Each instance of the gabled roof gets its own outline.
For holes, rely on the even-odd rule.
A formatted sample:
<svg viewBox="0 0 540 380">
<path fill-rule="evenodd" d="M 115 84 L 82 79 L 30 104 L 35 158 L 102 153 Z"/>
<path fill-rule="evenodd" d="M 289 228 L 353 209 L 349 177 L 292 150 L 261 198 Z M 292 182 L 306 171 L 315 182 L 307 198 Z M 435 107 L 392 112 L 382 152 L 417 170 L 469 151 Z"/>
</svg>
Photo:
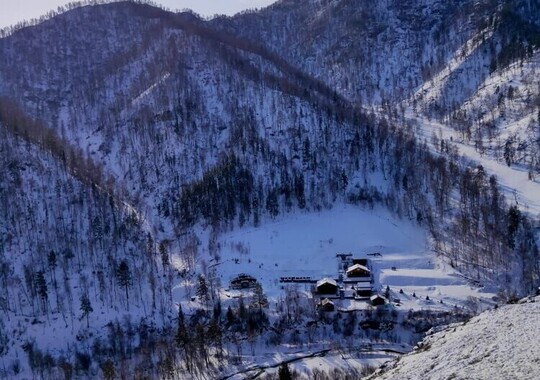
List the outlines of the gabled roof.
<svg viewBox="0 0 540 380">
<path fill-rule="evenodd" d="M 337 287 L 337 282 L 335 280 L 328 278 L 323 278 L 317 282 L 316 287 L 318 287 L 326 283 L 330 284 Z"/>
<path fill-rule="evenodd" d="M 347 273 L 353 271 L 358 270 L 362 270 L 367 272 L 370 273 L 370 271 L 367 267 L 360 264 L 354 264 L 347 269 Z"/>
<path fill-rule="evenodd" d="M 386 301 L 386 298 L 385 297 L 378 294 L 376 294 L 372 296 L 371 295 L 370 300 L 373 301 L 376 299 L 381 299 L 385 301 Z"/>
<path fill-rule="evenodd" d="M 326 298 L 321 301 L 321 305 L 324 306 L 328 304 L 330 305 L 334 305 L 334 304 L 330 299 Z"/>
</svg>

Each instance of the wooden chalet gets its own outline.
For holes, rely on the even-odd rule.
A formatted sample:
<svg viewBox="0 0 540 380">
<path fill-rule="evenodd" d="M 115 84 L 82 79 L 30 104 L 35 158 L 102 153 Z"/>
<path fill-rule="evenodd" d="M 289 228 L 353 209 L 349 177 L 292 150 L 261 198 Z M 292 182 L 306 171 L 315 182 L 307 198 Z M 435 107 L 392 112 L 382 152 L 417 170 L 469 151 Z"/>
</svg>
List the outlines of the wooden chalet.
<svg viewBox="0 0 540 380">
<path fill-rule="evenodd" d="M 338 286 L 336 281 L 332 279 L 328 278 L 324 278 L 317 282 L 316 287 L 316 292 L 319 294 L 332 295 L 336 295 L 338 291 Z"/>
<path fill-rule="evenodd" d="M 335 305 L 330 299 L 326 298 L 325 298 L 320 302 L 319 307 L 320 309 L 325 312 L 331 312 L 335 311 Z"/>
<path fill-rule="evenodd" d="M 348 268 L 346 272 L 348 278 L 349 277 L 371 277 L 371 272 L 366 266 L 359 264 L 354 264 Z"/>
<path fill-rule="evenodd" d="M 378 306 L 383 305 L 387 302 L 386 298 L 378 294 L 376 294 L 370 297 L 370 301 L 373 306 Z"/>
<path fill-rule="evenodd" d="M 230 285 L 231 289 L 242 289 L 253 288 L 257 284 L 257 280 L 253 277 L 249 275 L 242 273 L 237 276 L 231 280 Z"/>
</svg>

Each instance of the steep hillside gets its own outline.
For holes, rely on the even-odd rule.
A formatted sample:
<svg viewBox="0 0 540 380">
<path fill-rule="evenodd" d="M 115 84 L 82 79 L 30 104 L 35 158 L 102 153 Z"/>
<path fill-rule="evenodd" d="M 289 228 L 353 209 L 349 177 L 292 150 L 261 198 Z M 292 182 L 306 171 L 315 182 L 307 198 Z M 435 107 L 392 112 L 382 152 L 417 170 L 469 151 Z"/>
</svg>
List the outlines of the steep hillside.
<svg viewBox="0 0 540 380">
<path fill-rule="evenodd" d="M 476 2 L 470 1 L 449 2 L 441 1 L 400 1 L 388 0 L 372 3 L 343 0 L 335 1 L 311 1 L 283 0 L 257 13 L 242 14 L 231 19 L 214 20 L 213 24 L 255 40 L 266 41 L 277 51 L 282 52 L 291 61 L 311 74 L 324 81 L 349 98 L 366 106 L 395 103 L 408 97 L 412 92 L 444 67 L 454 51 L 458 49 L 475 34 L 478 23 L 493 11 L 494 3 L 487 1 Z M 276 32 L 274 25 L 281 25 Z"/>
<path fill-rule="evenodd" d="M 174 202 L 181 186 L 200 178 L 202 174 L 229 155 L 236 155 L 246 162 L 259 164 L 252 174 L 255 188 L 262 187 L 265 197 L 276 185 L 276 179 L 285 175 L 274 165 L 277 159 L 285 166 L 290 186 L 304 164 L 325 172 L 324 177 L 298 178 L 302 182 L 316 181 L 316 188 L 326 188 L 331 181 L 328 176 L 340 176 L 343 157 L 316 153 L 327 151 L 330 146 L 336 151 L 346 151 L 345 140 L 351 140 L 354 132 L 350 125 L 336 119 L 332 114 L 340 110 L 330 90 L 300 73 L 278 57 L 232 36 L 217 34 L 189 15 L 175 15 L 142 5 L 114 4 L 95 8 L 90 17 L 88 8 L 81 8 L 37 27 L 41 30 L 35 38 L 25 29 L 2 41 L 5 49 L 4 92 L 15 98 L 28 113 L 42 118 L 63 136 L 74 141 L 112 174 L 134 203 L 154 215 L 159 207 L 160 215 L 178 217 Z M 95 44 L 79 49 L 104 22 L 109 24 L 106 36 L 95 36 Z M 63 36 L 86 36 L 80 40 L 53 38 L 52 34 Z M 124 22 L 125 11 L 134 19 L 133 23 Z M 54 43 L 46 48 L 43 42 L 51 39 Z M 66 57 L 57 52 L 63 49 L 70 52 Z M 319 206 L 330 202 L 320 199 Z M 17 71 L 24 66 L 24 74 Z"/>
<path fill-rule="evenodd" d="M 505 306 L 494 310 L 485 312 L 465 323 L 452 325 L 430 335 L 422 341 L 414 351 L 385 366 L 368 379 L 415 379 L 419 378 L 442 379 L 504 379 L 508 378 L 521 379 L 531 379 L 540 377 L 540 354 L 530 345 L 537 340 L 536 333 L 540 327 L 540 298 L 536 296 L 536 302 Z"/>
<path fill-rule="evenodd" d="M 53 378 L 61 375 L 49 366 L 58 359 L 58 372 L 62 366 L 88 368 L 106 360 L 107 352 L 124 329 L 134 325 L 142 325 L 151 330 L 169 323 L 171 315 L 170 278 L 156 257 L 157 248 L 139 215 L 131 208 L 115 199 L 101 188 L 80 181 L 71 174 L 71 168 L 56 160 L 52 154 L 42 150 L 1 123 L 0 185 L 0 267 L 0 305 L 2 312 L 0 319 L 0 351 L 4 365 L 3 377 L 17 376 L 22 369 L 22 376 L 30 376 L 26 362 L 35 375 L 42 374 L 47 366 L 47 376 Z M 140 329 L 136 336 L 132 336 L 122 355 L 130 355 L 134 347 L 146 345 L 145 338 L 139 335 Z M 93 351 L 88 348 L 101 343 L 102 350 Z M 77 341 L 84 342 L 84 346 L 73 346 Z"/>
<path fill-rule="evenodd" d="M 461 2 L 385 1 L 371 4 L 348 1 L 313 1 L 310 7 L 299 1 L 280 1 L 260 12 L 213 20 L 215 26 L 257 40 L 271 41 L 269 45 L 307 72 L 331 85 L 336 91 L 364 107 L 375 107 L 399 115 L 403 109 L 412 108 L 418 115 L 444 119 L 444 123 L 462 132 L 465 140 L 484 152 L 492 153 L 496 159 L 526 166 L 533 178 L 540 173 L 538 153 L 538 89 L 535 73 L 538 69 L 538 50 L 540 46 L 540 29 L 536 15 L 540 10 L 537 2 L 517 0 Z M 272 25 L 283 25 L 277 32 Z"/>
</svg>

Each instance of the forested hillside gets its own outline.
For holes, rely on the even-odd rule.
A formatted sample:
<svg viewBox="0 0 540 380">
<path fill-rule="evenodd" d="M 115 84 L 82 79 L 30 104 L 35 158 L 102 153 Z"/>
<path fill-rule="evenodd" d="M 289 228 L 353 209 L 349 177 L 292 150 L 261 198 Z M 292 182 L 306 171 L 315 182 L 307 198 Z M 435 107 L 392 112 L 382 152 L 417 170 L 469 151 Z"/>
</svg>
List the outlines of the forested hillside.
<svg viewBox="0 0 540 380">
<path fill-rule="evenodd" d="M 539 109 L 537 78 L 540 28 L 538 21 L 539 3 L 534 1 L 465 1 L 455 2 L 433 1 L 383 1 L 376 4 L 341 1 L 313 2 L 313 6 L 299 6 L 302 1 L 280 1 L 260 12 L 251 12 L 232 18 L 214 19 L 212 25 L 257 40 L 271 41 L 271 45 L 299 67 L 332 86 L 337 92 L 363 107 L 402 112 L 411 106 L 418 115 L 443 119 L 446 124 L 461 132 L 463 140 L 509 165 L 516 163 L 527 167 L 532 178 L 540 173 L 538 137 Z M 277 31 L 271 27 L 276 24 L 284 26 Z"/>
<path fill-rule="evenodd" d="M 60 160 L 53 152 L 43 150 L 47 143 L 37 145 L 25 136 L 35 131 L 25 128 L 23 119 L 19 118 L 14 129 L 3 110 L 0 116 L 0 130 L 2 145 L 0 180 L 2 184 L 0 196 L 1 204 L 1 290 L 0 297 L 2 312 L 0 319 L 1 354 L 13 359 L 3 363 L 10 368 L 3 376 L 15 376 L 28 365 L 36 376 L 60 377 L 63 371 L 85 370 L 94 362 L 105 362 L 117 339 L 128 329 L 138 328 L 136 334 L 125 341 L 127 345 L 117 353 L 121 356 L 131 355 L 133 342 L 145 345 L 143 334 L 153 335 L 147 331 L 169 322 L 171 317 L 171 278 L 156 259 L 157 247 L 141 216 L 133 209 L 116 198 L 97 183 L 88 183 L 86 179 L 95 178 L 95 173 L 83 172 L 92 168 L 90 164 L 78 162 L 75 166 L 68 165 L 69 159 Z M 108 329 L 110 340 L 104 340 L 96 331 Z M 83 344 L 74 347 L 75 338 Z M 101 348 L 89 350 L 96 345 Z"/>
</svg>

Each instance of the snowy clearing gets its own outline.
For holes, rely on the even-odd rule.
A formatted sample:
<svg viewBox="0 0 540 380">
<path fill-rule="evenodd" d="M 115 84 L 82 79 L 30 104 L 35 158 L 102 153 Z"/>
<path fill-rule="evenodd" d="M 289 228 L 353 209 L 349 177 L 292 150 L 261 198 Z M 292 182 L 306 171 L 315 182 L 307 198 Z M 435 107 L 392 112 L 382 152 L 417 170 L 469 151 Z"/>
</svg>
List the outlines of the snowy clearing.
<svg viewBox="0 0 540 380">
<path fill-rule="evenodd" d="M 403 310 L 436 309 L 446 310 L 463 303 L 472 297 L 486 301 L 489 306 L 494 295 L 472 285 L 430 250 L 425 231 L 413 222 L 398 219 L 382 208 L 371 210 L 357 206 L 340 204 L 331 209 L 318 212 L 297 212 L 272 221 L 268 220 L 259 227 L 245 227 L 224 234 L 218 239 L 221 249 L 219 263 L 210 262 L 208 266 L 214 268 L 224 290 L 222 294 L 224 301 L 252 293 L 248 290 L 236 290 L 228 289 L 230 281 L 240 273 L 245 273 L 258 279 L 271 302 L 283 296 L 283 284 L 279 282 L 280 277 L 291 276 L 309 277 L 316 281 L 325 277 L 338 278 L 338 266 L 337 253 L 352 253 L 353 257 L 369 258 L 374 274 L 373 291 L 383 292 L 390 286 L 392 296 L 400 299 L 400 306 Z M 336 300 L 337 309 L 364 309 L 369 304 L 365 301 L 349 300 Z M 299 289 L 310 295 L 313 284 L 298 284 Z M 183 293 L 179 284 L 175 291 L 178 303 Z M 186 302 L 188 308 L 195 305 Z M 372 256 L 373 252 L 381 255 Z"/>
</svg>

